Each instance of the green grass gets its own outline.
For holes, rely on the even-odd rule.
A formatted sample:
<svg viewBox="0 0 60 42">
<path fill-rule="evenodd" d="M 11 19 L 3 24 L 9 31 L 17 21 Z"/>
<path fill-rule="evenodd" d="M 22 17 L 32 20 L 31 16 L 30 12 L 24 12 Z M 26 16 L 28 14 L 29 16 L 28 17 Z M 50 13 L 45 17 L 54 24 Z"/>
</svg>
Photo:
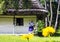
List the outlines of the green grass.
<svg viewBox="0 0 60 42">
<path fill-rule="evenodd" d="M 13 36 L 9 35 L 0 35 L 0 42 L 27 42 L 27 40 L 23 40 L 19 37 L 21 36 L 17 36 L 13 35 L 15 36 L 11 35 Z M 30 42 L 49 42 L 49 39 L 50 41 L 53 40 L 55 42 L 60 42 L 60 37 L 51 37 L 51 39 L 47 38 L 48 37 L 38 37 L 37 36 L 33 37 L 31 40 L 30 38 Z"/>
</svg>

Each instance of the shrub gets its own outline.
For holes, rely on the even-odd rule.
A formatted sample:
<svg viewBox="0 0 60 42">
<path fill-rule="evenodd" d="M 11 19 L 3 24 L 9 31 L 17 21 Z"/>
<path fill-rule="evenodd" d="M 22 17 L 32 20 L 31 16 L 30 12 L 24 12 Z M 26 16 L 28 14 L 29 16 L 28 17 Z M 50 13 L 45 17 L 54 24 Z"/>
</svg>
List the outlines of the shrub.
<svg viewBox="0 0 60 42">
<path fill-rule="evenodd" d="M 41 31 L 44 26 L 44 21 L 40 20 L 38 20 L 37 32 L 41 32 Z"/>
</svg>

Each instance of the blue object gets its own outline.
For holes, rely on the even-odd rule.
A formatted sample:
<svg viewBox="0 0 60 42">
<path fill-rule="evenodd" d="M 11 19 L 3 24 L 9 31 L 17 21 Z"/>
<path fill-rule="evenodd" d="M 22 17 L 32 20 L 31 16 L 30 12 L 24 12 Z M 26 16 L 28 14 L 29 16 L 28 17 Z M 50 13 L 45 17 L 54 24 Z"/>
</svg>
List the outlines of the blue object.
<svg viewBox="0 0 60 42">
<path fill-rule="evenodd" d="M 32 27 L 31 25 L 29 28 L 29 31 L 33 31 L 34 29 L 33 25 Z"/>
</svg>

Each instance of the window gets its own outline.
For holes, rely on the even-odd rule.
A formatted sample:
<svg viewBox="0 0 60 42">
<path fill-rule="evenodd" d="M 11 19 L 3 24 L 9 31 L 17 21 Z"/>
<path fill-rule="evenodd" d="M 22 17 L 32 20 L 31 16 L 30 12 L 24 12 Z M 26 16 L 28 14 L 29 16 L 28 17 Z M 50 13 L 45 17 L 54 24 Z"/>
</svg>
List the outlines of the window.
<svg viewBox="0 0 60 42">
<path fill-rule="evenodd" d="M 23 18 L 16 18 L 16 26 L 23 26 Z"/>
</svg>

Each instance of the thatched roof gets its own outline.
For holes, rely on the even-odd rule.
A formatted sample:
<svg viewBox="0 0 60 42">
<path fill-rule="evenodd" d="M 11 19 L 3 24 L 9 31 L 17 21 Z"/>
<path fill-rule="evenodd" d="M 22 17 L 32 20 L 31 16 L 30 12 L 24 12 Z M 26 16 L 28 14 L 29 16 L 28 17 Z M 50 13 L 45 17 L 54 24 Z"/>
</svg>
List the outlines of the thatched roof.
<svg viewBox="0 0 60 42">
<path fill-rule="evenodd" d="M 42 6 L 42 4 L 37 0 L 30 0 L 32 4 L 32 7 L 34 8 L 28 9 L 23 9 L 21 6 L 22 6 L 22 2 L 23 4 L 22 0 L 20 0 L 19 3 L 19 5 L 20 9 L 16 10 L 17 9 L 7 9 L 7 13 L 14 13 L 15 12 L 21 14 L 21 13 L 24 14 L 44 14 L 49 12 Z"/>
</svg>

